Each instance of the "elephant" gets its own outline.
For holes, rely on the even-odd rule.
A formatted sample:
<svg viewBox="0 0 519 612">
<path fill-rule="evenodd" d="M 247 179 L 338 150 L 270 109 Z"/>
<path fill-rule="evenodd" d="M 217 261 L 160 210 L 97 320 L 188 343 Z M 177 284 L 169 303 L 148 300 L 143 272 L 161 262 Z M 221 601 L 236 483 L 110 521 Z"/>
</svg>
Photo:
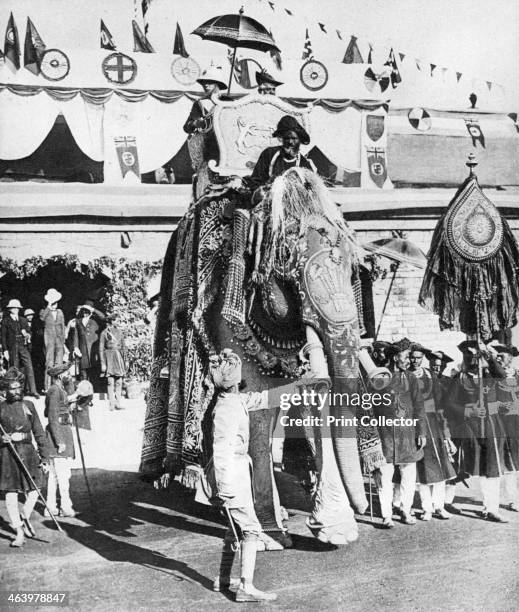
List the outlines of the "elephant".
<svg viewBox="0 0 519 612">
<path fill-rule="evenodd" d="M 187 486 L 195 486 L 198 469 L 211 459 L 209 427 L 214 391 L 207 376 L 209 356 L 230 347 L 242 358 L 246 391 L 273 390 L 290 384 L 328 390 L 333 393 L 350 394 L 358 391 L 360 338 L 358 310 L 353 289 L 358 262 L 356 240 L 321 179 L 313 171 L 294 167 L 278 177 L 251 208 L 250 194 L 222 186 L 215 187 L 191 207 L 174 234 L 165 256 L 151 380 L 145 422 L 141 472 L 147 475 L 183 469 L 181 479 Z M 353 420 L 356 411 L 347 405 L 333 406 L 327 401 L 319 413 L 326 423 L 328 414 L 336 417 L 341 426 L 325 428 L 318 425 L 304 428 L 318 473 L 308 526 L 317 539 L 330 544 L 348 544 L 359 536 L 353 512 L 363 513 L 367 507 L 357 437 L 365 442 L 360 448 L 364 464 L 370 471 L 384 462 L 376 431 L 358 432 Z M 281 520 L 271 458 L 272 434 L 278 411 L 270 409 L 251 413 L 249 453 L 252 457 L 256 513 L 264 531 L 285 547 L 291 544 Z M 316 414 L 316 406 L 304 406 L 301 414 Z"/>
</svg>

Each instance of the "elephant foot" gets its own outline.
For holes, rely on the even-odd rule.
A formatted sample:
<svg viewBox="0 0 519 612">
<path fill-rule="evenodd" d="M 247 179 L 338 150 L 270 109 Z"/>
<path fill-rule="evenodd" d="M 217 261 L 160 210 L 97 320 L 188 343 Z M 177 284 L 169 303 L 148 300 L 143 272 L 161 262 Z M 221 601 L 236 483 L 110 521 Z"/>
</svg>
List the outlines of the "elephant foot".
<svg viewBox="0 0 519 612">
<path fill-rule="evenodd" d="M 338 546 L 350 544 L 358 539 L 359 535 L 357 527 L 346 523 L 342 523 L 326 526 L 316 521 L 310 516 L 305 523 L 316 539 L 324 543 Z"/>
<path fill-rule="evenodd" d="M 268 551 L 281 550 L 287 548 L 292 548 L 293 544 L 292 540 L 288 532 L 279 530 L 279 531 L 262 532 L 259 537 L 259 542 L 264 544 L 265 547 L 260 549 Z"/>
</svg>

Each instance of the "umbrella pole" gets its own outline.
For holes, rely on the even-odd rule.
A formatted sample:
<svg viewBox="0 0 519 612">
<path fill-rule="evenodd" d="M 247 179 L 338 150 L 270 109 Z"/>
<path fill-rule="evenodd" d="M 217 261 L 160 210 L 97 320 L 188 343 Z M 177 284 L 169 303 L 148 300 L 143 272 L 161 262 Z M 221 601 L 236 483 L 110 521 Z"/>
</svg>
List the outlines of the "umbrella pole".
<svg viewBox="0 0 519 612">
<path fill-rule="evenodd" d="M 236 55 L 237 51 L 237 47 L 234 47 L 234 48 L 231 67 L 228 86 L 228 92 L 226 93 L 230 94 L 231 87 L 235 64 Z"/>
<path fill-rule="evenodd" d="M 396 262 L 394 269 L 392 278 L 390 284 L 383 307 L 379 322 L 374 339 L 375 342 L 378 337 L 382 322 L 392 289 L 400 263 Z"/>
</svg>

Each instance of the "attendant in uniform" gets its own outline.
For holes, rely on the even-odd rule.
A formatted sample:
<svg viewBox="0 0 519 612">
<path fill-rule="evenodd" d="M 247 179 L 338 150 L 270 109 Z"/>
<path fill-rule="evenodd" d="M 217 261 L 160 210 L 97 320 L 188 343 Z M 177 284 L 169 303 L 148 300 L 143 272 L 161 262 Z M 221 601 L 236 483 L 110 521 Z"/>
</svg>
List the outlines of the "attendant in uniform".
<svg viewBox="0 0 519 612">
<path fill-rule="evenodd" d="M 394 492 L 393 477 L 395 466 L 399 467 L 400 477 L 400 498 L 402 522 L 409 525 L 415 524 L 416 520 L 411 512 L 416 480 L 416 462 L 423 457 L 423 448 L 426 444 L 423 399 L 416 377 L 408 371 L 411 342 L 405 338 L 390 346 L 389 352 L 393 374 L 391 382 L 385 391 L 391 393 L 391 402 L 389 406 L 374 406 L 375 416 L 390 419 L 414 420 L 416 424 L 382 425 L 378 427 L 385 459 L 387 463 L 380 468 L 376 477 L 378 488 L 384 528 L 391 528 L 395 525 L 392 520 L 392 505 Z"/>
<path fill-rule="evenodd" d="M 92 380 L 93 374 L 93 369 L 97 362 L 97 355 L 95 351 L 98 347 L 99 333 L 99 325 L 92 317 L 94 310 L 93 306 L 89 304 L 84 304 L 79 307 L 79 312 L 73 328 L 74 332 L 74 356 L 79 360 L 80 380 Z"/>
<path fill-rule="evenodd" d="M 377 340 L 372 343 L 371 352 L 371 356 L 373 361 L 377 367 L 388 367 L 390 362 L 388 355 L 388 351 L 391 347 L 391 343 L 384 341 Z"/>
<path fill-rule="evenodd" d="M 454 377 L 446 405 L 446 409 L 450 427 L 454 437 L 461 441 L 458 451 L 458 477 L 478 476 L 483 498 L 483 507 L 482 518 L 492 522 L 508 522 L 499 515 L 500 482 L 505 471 L 505 432 L 503 423 L 498 410 L 498 379 L 506 379 L 506 372 L 492 354 L 490 344 L 482 353 L 484 357 L 483 372 L 483 407 L 480 402 L 480 389 L 478 367 L 478 346 L 475 340 L 466 340 L 458 346 L 463 355 L 462 370 Z M 451 504 L 452 489 L 446 499 Z"/>
<path fill-rule="evenodd" d="M 427 442 L 423 449 L 424 456 L 416 463 L 418 486 L 423 512 L 420 518 L 428 522 L 433 516 L 445 520 L 451 517 L 444 509 L 446 481 L 455 478 L 456 473 L 452 464 L 451 456 L 455 451 L 446 419 L 444 415 L 442 406 L 443 390 L 436 374 L 423 366 L 424 356 L 430 352 L 419 344 L 412 344 L 410 355 L 410 370 L 416 378 L 424 401 L 425 417 L 425 433 Z"/>
<path fill-rule="evenodd" d="M 506 497 L 505 506 L 508 510 L 518 512 L 519 508 L 518 478 L 519 466 L 519 374 L 512 364 L 513 358 L 519 355 L 517 347 L 498 345 L 493 347 L 498 353 L 497 359 L 506 372 L 506 378 L 498 382 L 498 389 L 499 411 L 501 415 L 506 433 L 505 454 L 505 466 L 506 472 L 503 477 L 504 485 L 504 492 Z"/>
<path fill-rule="evenodd" d="M 36 387 L 31 355 L 28 348 L 30 341 L 30 333 L 28 324 L 25 318 L 19 316 L 19 312 L 22 307 L 18 299 L 13 299 L 8 303 L 7 308 L 10 314 L 2 319 L 1 328 L 1 342 L 4 352 L 5 359 L 8 360 L 10 366 L 18 369 L 23 368 L 29 390 L 29 395 L 37 399 L 39 398 Z"/>
<path fill-rule="evenodd" d="M 101 366 L 101 371 L 107 378 L 107 386 L 110 410 L 122 410 L 122 387 L 123 379 L 126 373 L 127 354 L 124 335 L 122 331 L 117 327 L 118 319 L 116 314 L 107 315 L 107 327 L 100 335 L 99 351 Z"/>
<path fill-rule="evenodd" d="M 315 172 L 317 171 L 313 162 L 300 153 L 300 146 L 310 144 L 310 138 L 306 130 L 298 122 L 295 118 L 289 115 L 285 115 L 279 121 L 272 137 L 281 139 L 281 146 L 264 148 L 256 163 L 252 175 L 243 179 L 243 183 L 253 191 L 257 188 L 272 182 L 274 178 L 281 175 L 287 170 L 294 167 L 302 167 Z"/>
<path fill-rule="evenodd" d="M 442 395 L 447 393 L 452 381 L 452 376 L 446 376 L 444 373 L 448 364 L 453 362 L 453 359 L 443 352 L 439 350 L 434 351 L 428 350 L 425 355 L 428 361 L 430 371 L 435 374 L 436 378 L 440 384 L 442 389 Z"/>
<path fill-rule="evenodd" d="M 40 314 L 40 318 L 43 324 L 44 328 L 45 360 L 45 367 L 46 373 L 49 368 L 61 365 L 63 361 L 65 346 L 65 319 L 62 310 L 58 308 L 58 303 L 62 298 L 62 294 L 55 289 L 51 288 L 47 292 L 44 298 L 48 305 Z M 45 376 L 45 389 L 49 388 L 50 380 L 47 373 Z"/>
<path fill-rule="evenodd" d="M 236 602 L 274 601 L 277 596 L 272 593 L 263 592 L 255 588 L 253 581 L 258 541 L 262 529 L 254 509 L 251 473 L 251 459 L 248 454 L 249 432 L 249 409 L 253 409 L 254 404 L 262 401 L 263 393 L 239 393 L 239 386 L 241 379 L 241 359 L 229 349 L 225 349 L 210 365 L 210 374 L 215 387 L 220 392 L 214 408 L 213 435 L 213 469 L 208 474 L 208 481 L 212 492 L 198 490 L 197 500 L 203 502 L 209 499 L 203 495 L 215 493 L 226 510 L 228 519 L 234 524 L 234 530 L 227 534 L 224 544 L 219 576 L 215 582 L 215 590 L 228 589 L 233 586 L 237 588 Z M 239 584 L 233 584 L 231 573 L 234 554 L 231 547 L 232 533 L 241 533 L 241 563 Z"/>
<path fill-rule="evenodd" d="M 262 95 L 276 95 L 276 88 L 281 85 L 283 85 L 283 82 L 278 81 L 271 76 L 267 71 L 263 69 L 262 71 L 256 72 L 256 80 L 258 87 L 258 93 Z"/>
<path fill-rule="evenodd" d="M 47 442 L 51 461 L 47 489 L 47 505 L 53 514 L 58 512 L 56 493 L 59 488 L 60 500 L 60 516 L 72 517 L 77 516 L 73 508 L 69 490 L 69 483 L 71 475 L 71 460 L 75 458 L 75 453 L 72 429 L 72 414 L 65 385 L 67 384 L 66 375 L 69 367 L 67 363 L 50 369 L 48 373 L 52 383 L 47 392 L 45 402 L 45 416 L 48 420 L 47 431 Z"/>
<path fill-rule="evenodd" d="M 0 422 L 6 433 L 1 435 L 0 444 L 0 491 L 4 493 L 7 511 L 12 526 L 16 533 L 16 537 L 11 543 L 11 547 L 22 547 L 26 537 L 34 537 L 35 533 L 29 520 L 38 497 L 38 493 L 28 479 L 11 450 L 9 442 L 13 444 L 37 487 L 41 488 L 43 481 L 43 469 L 48 469 L 47 463 L 48 459 L 45 441 L 45 434 L 33 403 L 23 399 L 23 375 L 19 376 L 13 367 L 2 380 L 6 395 L 6 399 L 0 402 Z M 25 494 L 25 502 L 20 513 L 18 497 L 20 493 Z M 33 445 L 33 438 L 36 442 L 37 451 Z"/>
</svg>

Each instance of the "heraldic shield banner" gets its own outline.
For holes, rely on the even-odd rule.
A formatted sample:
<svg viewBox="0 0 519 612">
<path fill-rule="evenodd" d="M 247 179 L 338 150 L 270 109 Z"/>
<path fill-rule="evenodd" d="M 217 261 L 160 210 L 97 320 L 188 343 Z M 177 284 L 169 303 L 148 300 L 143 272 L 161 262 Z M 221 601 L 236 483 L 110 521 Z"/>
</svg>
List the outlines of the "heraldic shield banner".
<svg viewBox="0 0 519 612">
<path fill-rule="evenodd" d="M 375 115 L 369 114 L 366 118 L 366 132 L 370 139 L 374 142 L 378 141 L 382 136 L 384 132 L 385 121 L 385 117 L 382 115 Z"/>
<path fill-rule="evenodd" d="M 385 154 L 384 149 L 375 148 L 371 149 L 367 148 L 367 158 L 370 177 L 375 184 L 382 189 L 387 178 L 387 172 Z"/>
<path fill-rule="evenodd" d="M 115 137 L 114 139 L 121 172 L 123 178 L 130 172 L 135 174 L 140 179 L 140 175 L 138 155 L 136 141 L 136 137 L 124 136 L 126 137 Z"/>
</svg>

